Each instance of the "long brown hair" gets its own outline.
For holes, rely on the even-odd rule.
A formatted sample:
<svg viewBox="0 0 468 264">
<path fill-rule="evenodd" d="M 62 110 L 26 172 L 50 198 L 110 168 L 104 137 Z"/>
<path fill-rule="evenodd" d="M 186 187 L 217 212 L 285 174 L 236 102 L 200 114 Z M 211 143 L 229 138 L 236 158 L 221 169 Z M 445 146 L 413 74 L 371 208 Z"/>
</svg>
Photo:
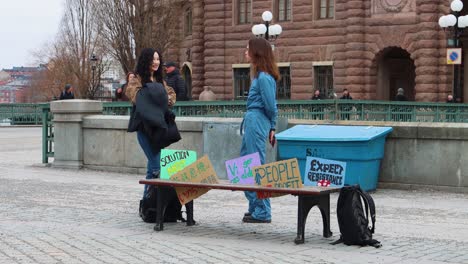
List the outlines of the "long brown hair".
<svg viewBox="0 0 468 264">
<path fill-rule="evenodd" d="M 248 53 L 251 59 L 251 62 L 253 66 L 253 72 L 254 76 L 258 76 L 258 72 L 262 71 L 269 74 L 277 81 L 278 81 L 280 77 L 278 68 L 275 59 L 272 48 L 269 42 L 262 38 L 251 38 L 248 43 L 249 47 Z"/>
</svg>

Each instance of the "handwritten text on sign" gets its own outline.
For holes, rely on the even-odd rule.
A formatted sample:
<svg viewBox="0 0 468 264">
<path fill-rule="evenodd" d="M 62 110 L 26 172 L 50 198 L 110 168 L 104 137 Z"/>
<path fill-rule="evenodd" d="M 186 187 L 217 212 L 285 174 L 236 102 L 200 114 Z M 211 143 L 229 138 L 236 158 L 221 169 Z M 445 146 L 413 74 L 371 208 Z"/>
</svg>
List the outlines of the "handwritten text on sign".
<svg viewBox="0 0 468 264">
<path fill-rule="evenodd" d="M 182 182 L 205 183 L 214 184 L 218 183 L 218 178 L 209 159 L 207 155 L 206 155 L 201 158 L 192 164 L 180 171 L 170 177 L 171 180 L 176 181 Z M 182 205 L 183 205 L 199 197 L 210 190 L 207 188 L 185 187 L 177 187 L 176 190 L 179 199 Z"/>
<path fill-rule="evenodd" d="M 302 188 L 302 182 L 297 159 L 293 158 L 295 159 L 284 160 L 259 166 L 254 168 L 255 179 L 257 184 L 262 186 L 280 188 Z M 271 194 L 258 192 L 257 194 L 258 198 L 265 198 L 272 197 Z M 280 196 L 275 194 L 274 196 Z"/>
<path fill-rule="evenodd" d="M 197 157 L 196 151 L 163 149 L 161 152 L 161 157 L 160 162 L 161 166 L 161 170 L 160 179 L 168 179 L 175 173 L 179 171 L 196 161 Z"/>
<path fill-rule="evenodd" d="M 346 170 L 346 162 L 325 159 L 313 157 L 308 156 L 306 160 L 306 166 L 305 171 L 304 184 L 308 186 L 322 186 L 343 187 L 344 185 Z"/>
<path fill-rule="evenodd" d="M 235 159 L 229 160 L 225 162 L 228 178 L 231 183 L 248 184 L 252 185 L 255 184 L 254 177 L 253 178 L 252 168 L 256 166 L 260 166 L 261 164 L 259 154 L 258 152 L 252 154 L 246 155 Z"/>
</svg>

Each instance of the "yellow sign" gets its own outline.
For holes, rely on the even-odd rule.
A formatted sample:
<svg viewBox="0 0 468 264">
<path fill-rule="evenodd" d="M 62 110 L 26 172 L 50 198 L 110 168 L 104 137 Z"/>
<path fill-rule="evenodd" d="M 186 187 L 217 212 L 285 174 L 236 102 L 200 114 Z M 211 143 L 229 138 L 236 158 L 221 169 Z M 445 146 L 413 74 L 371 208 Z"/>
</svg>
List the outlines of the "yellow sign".
<svg viewBox="0 0 468 264">
<path fill-rule="evenodd" d="M 218 177 L 207 155 L 206 155 L 201 158 L 187 167 L 171 176 L 170 179 L 174 181 L 184 182 L 203 183 L 207 183 L 214 184 L 218 183 Z M 207 188 L 185 187 L 177 187 L 176 190 L 179 199 L 182 205 L 183 205 L 195 199 L 208 192 L 210 190 Z"/>
<path fill-rule="evenodd" d="M 297 160 L 295 157 L 294 159 L 284 160 L 259 166 L 253 168 L 257 185 L 268 187 L 281 188 L 302 188 L 303 186 L 299 169 L 299 165 Z M 281 196 L 285 194 L 272 194 L 268 192 L 260 192 L 256 194 L 260 199 L 264 198 Z"/>
<path fill-rule="evenodd" d="M 447 64 L 461 64 L 462 58 L 462 49 L 460 48 L 448 48 L 447 51 Z"/>
</svg>

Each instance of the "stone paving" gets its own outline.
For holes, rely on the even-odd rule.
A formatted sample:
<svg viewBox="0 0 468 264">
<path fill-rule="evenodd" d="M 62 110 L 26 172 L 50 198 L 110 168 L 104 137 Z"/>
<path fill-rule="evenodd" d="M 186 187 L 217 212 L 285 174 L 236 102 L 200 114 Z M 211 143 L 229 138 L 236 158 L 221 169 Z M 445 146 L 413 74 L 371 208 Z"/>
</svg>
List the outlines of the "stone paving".
<svg viewBox="0 0 468 264">
<path fill-rule="evenodd" d="M 247 224 L 240 222 L 247 203 L 242 193 L 213 190 L 195 201 L 195 212 L 196 226 L 187 227 L 182 223 L 165 224 L 164 232 L 153 232 L 153 224 L 143 223 L 137 216 L 137 206 L 143 189 L 137 182 L 142 175 L 134 175 L 83 170 L 78 171 L 57 169 L 38 166 L 41 160 L 41 128 L 9 128 L 0 128 L 0 263 L 468 263 L 468 194 L 458 194 L 433 191 L 408 191 L 381 189 L 372 194 L 377 206 L 376 238 L 382 242 L 383 248 L 361 247 L 329 244 L 339 238 L 339 231 L 336 219 L 336 194 L 332 195 L 331 212 L 333 237 L 323 239 L 321 218 L 318 209 L 314 208 L 309 216 L 306 228 L 306 244 L 295 246 L 297 202 L 293 195 L 272 199 L 273 220 L 272 224 Z"/>
</svg>

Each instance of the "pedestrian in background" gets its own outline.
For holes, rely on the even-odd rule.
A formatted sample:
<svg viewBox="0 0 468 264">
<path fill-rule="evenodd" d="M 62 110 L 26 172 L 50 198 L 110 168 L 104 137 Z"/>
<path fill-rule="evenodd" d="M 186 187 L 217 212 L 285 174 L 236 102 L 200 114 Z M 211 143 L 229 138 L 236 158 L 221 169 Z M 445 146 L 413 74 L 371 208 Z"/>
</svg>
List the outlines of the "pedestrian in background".
<svg viewBox="0 0 468 264">
<path fill-rule="evenodd" d="M 349 120 L 350 118 L 350 111 L 352 110 L 352 106 L 347 104 L 343 104 L 345 105 L 341 105 L 341 110 L 343 113 L 341 114 L 342 120 Z M 349 93 L 350 92 L 346 89 L 344 89 L 343 92 L 342 97 L 341 95 L 340 99 L 347 100 L 351 100 L 353 99 Z"/>
<path fill-rule="evenodd" d="M 266 141 L 267 139 L 273 147 L 276 141 L 275 136 L 275 132 L 277 117 L 276 83 L 279 78 L 279 72 L 270 43 L 266 40 L 262 38 L 253 38 L 249 40 L 245 54 L 246 60 L 250 62 L 254 78 L 251 84 L 247 100 L 247 111 L 242 122 L 241 131 L 244 130 L 240 154 L 242 156 L 258 152 L 260 156 L 261 163 L 265 165 Z M 271 223 L 271 210 L 270 199 L 258 199 L 256 192 L 245 192 L 246 197 L 249 201 L 248 212 L 244 214 L 243 222 L 252 223 Z"/>
<path fill-rule="evenodd" d="M 313 97 L 310 99 L 315 100 L 321 100 L 322 98 L 320 94 L 320 90 L 315 90 L 314 93 Z"/>
<path fill-rule="evenodd" d="M 452 95 L 450 93 L 447 97 L 447 101 L 445 102 L 450 103 L 456 103 L 456 102 Z"/>
<path fill-rule="evenodd" d="M 178 68 L 176 63 L 174 62 L 166 62 L 168 63 L 164 64 L 166 73 L 165 82 L 166 80 L 167 85 L 173 88 L 176 94 L 177 101 L 183 101 L 187 100 L 186 91 L 185 85 L 186 85 L 184 80 L 181 76 Z"/>
<path fill-rule="evenodd" d="M 395 101 L 407 101 L 407 99 L 404 93 L 404 89 L 402 88 L 398 88 L 396 98 L 395 96 Z"/>
<path fill-rule="evenodd" d="M 63 91 L 61 92 L 59 100 L 63 100 L 74 99 L 75 97 L 73 92 L 73 88 L 71 84 L 66 84 Z"/>
<path fill-rule="evenodd" d="M 129 78 L 132 77 L 133 79 L 134 75 L 132 72 L 129 72 L 126 77 L 125 83 L 120 87 L 116 90 L 116 95 L 115 93 L 116 101 L 129 101 L 128 97 L 126 96 L 125 91 L 127 87 L 129 82 Z"/>
</svg>

